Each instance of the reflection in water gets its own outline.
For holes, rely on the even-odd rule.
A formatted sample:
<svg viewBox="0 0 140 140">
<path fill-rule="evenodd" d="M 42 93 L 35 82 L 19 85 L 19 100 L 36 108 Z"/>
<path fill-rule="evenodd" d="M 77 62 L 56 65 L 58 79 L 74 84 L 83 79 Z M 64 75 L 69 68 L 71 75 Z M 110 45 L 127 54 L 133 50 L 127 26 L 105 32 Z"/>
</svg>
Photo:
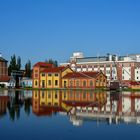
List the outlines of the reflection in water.
<svg viewBox="0 0 140 140">
<path fill-rule="evenodd" d="M 84 121 L 92 120 L 93 121 L 102 122 L 106 122 L 110 124 L 113 123 L 117 124 L 121 122 L 130 123 L 140 123 L 140 92 L 132 92 L 112 93 L 104 91 L 100 92 L 87 91 L 67 90 L 60 90 L 62 91 L 56 90 L 36 90 L 34 91 L 6 91 L 0 92 L 0 117 L 2 117 L 6 116 L 6 113 L 9 114 L 11 120 L 13 121 L 20 118 L 20 111 L 23 106 L 25 112 L 27 116 L 30 116 L 31 110 L 31 105 L 32 107 L 32 112 L 37 116 L 43 116 L 48 115 L 50 116 L 55 114 L 58 112 L 61 114 L 69 115 L 68 116 L 73 125 L 78 125 L 76 126 L 82 125 Z"/>
</svg>

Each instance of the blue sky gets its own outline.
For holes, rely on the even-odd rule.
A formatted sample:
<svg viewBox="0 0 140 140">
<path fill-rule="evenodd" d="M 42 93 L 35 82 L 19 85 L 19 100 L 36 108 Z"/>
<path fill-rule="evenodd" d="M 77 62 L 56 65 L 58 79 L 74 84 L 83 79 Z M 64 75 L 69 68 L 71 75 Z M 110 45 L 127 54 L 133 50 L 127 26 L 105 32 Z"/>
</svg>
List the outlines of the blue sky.
<svg viewBox="0 0 140 140">
<path fill-rule="evenodd" d="M 140 0 L 0 0 L 0 51 L 6 59 L 10 60 L 11 55 L 15 54 L 22 57 L 23 64 L 29 59 L 34 63 L 38 61 L 43 61 L 47 58 L 52 58 L 58 60 L 58 62 L 64 62 L 69 59 L 72 53 L 76 51 L 80 51 L 84 52 L 85 56 L 95 56 L 98 54 L 103 55 L 107 53 L 115 53 L 121 55 L 132 53 L 140 53 Z"/>
</svg>

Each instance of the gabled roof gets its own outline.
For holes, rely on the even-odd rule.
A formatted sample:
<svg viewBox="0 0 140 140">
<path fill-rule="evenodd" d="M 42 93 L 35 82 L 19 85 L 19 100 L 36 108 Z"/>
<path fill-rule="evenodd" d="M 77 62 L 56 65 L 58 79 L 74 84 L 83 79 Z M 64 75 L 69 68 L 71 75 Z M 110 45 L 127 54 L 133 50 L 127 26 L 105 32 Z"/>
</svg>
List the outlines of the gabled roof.
<svg viewBox="0 0 140 140">
<path fill-rule="evenodd" d="M 61 72 L 66 68 L 64 67 L 55 67 L 53 68 L 47 68 L 47 69 L 40 71 L 43 73 L 52 73 Z"/>
<path fill-rule="evenodd" d="M 95 71 L 93 72 L 75 72 L 66 74 L 63 78 L 71 78 L 69 79 L 74 78 L 87 78 L 91 79 L 92 78 L 96 78 L 97 76 L 100 72 Z"/>
<path fill-rule="evenodd" d="M 32 67 L 48 67 L 52 68 L 53 66 L 54 65 L 49 63 L 43 62 L 39 62 L 37 63 Z"/>
<path fill-rule="evenodd" d="M 11 79 L 10 78 L 9 76 L 2 76 L 4 77 L 0 77 L 0 82 L 7 82 Z"/>
</svg>

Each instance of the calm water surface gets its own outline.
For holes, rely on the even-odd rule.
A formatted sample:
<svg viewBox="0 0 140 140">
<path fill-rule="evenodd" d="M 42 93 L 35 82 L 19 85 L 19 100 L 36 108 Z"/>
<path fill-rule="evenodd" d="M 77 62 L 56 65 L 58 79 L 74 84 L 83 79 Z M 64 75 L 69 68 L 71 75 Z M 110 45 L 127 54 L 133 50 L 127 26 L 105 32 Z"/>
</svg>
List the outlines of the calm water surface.
<svg viewBox="0 0 140 140">
<path fill-rule="evenodd" d="M 0 140 L 12 140 L 16 139 L 25 140 L 31 139 L 38 140 L 45 140 L 43 139 L 52 140 L 91 140 L 99 140 L 106 139 L 113 140 L 111 139 L 122 140 L 126 139 L 129 140 L 140 139 L 140 92 L 127 92 L 117 93 L 103 92 L 83 91 L 65 90 L 61 91 L 53 90 L 46 91 L 0 91 Z"/>
</svg>

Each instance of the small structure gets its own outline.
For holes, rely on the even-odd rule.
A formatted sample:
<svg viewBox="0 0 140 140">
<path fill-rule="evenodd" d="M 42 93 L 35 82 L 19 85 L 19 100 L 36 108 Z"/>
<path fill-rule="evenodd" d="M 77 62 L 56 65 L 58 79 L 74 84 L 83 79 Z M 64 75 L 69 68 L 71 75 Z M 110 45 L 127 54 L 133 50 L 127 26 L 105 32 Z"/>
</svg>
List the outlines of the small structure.
<svg viewBox="0 0 140 140">
<path fill-rule="evenodd" d="M 23 77 L 20 81 L 20 86 L 24 88 L 31 88 L 32 86 L 32 79 L 28 77 Z"/>
<path fill-rule="evenodd" d="M 9 76 L 4 76 L 6 77 L 1 77 L 0 80 L 0 87 L 3 88 L 15 88 L 16 81 L 15 80 L 11 75 L 11 77 Z"/>
</svg>

